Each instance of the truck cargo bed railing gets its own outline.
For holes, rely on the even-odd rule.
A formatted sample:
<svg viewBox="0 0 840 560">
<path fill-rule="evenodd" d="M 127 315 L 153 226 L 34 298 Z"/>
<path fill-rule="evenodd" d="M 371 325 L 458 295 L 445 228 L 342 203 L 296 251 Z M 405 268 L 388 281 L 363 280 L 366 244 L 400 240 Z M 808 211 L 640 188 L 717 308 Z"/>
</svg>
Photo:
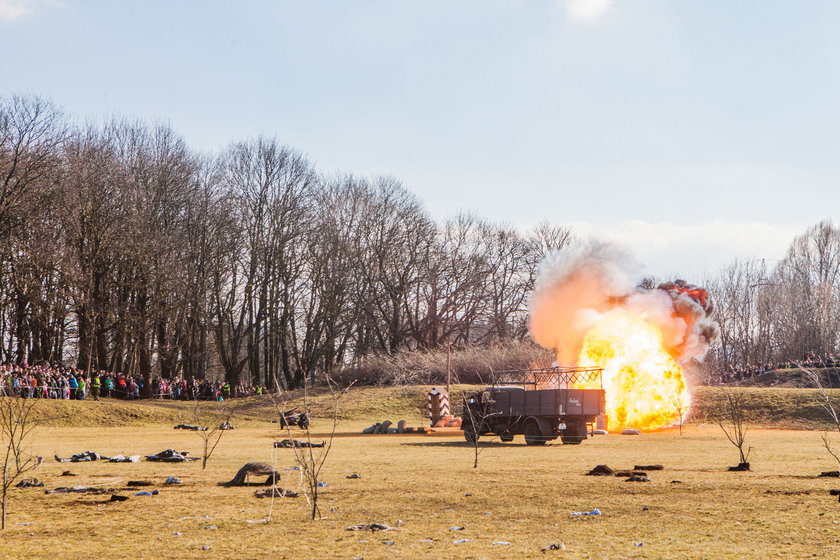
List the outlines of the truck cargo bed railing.
<svg viewBox="0 0 840 560">
<path fill-rule="evenodd" d="M 576 367 L 551 367 L 520 370 L 507 370 L 495 372 L 495 385 L 528 385 L 550 387 L 567 386 L 597 382 L 602 389 L 603 387 L 601 374 L 604 368 Z"/>
</svg>

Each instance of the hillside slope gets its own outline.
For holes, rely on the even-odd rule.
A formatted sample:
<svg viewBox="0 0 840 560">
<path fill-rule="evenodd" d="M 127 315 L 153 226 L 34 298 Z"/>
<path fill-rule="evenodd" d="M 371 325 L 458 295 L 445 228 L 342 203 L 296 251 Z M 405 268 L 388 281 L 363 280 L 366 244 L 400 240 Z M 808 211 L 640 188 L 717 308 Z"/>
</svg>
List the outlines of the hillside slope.
<svg viewBox="0 0 840 560">
<path fill-rule="evenodd" d="M 198 413 L 193 402 L 157 400 L 125 401 L 112 399 L 77 401 L 51 400 L 37 401 L 34 415 L 43 426 L 120 426 L 150 424 L 208 423 L 200 419 L 223 407 L 232 407 L 234 422 L 264 422 L 277 417 L 277 410 L 304 409 L 304 397 L 298 392 L 275 404 L 269 396 L 252 397 L 220 403 L 200 402 Z M 432 386 L 404 386 L 400 387 L 365 387 L 353 388 L 338 399 L 338 418 L 343 421 L 376 421 L 405 419 L 416 425 L 424 423 L 428 417 L 426 395 Z M 751 423 L 773 427 L 814 428 L 825 425 L 829 417 L 817 402 L 818 392 L 812 389 L 750 387 L 730 389 L 742 393 L 747 411 L 746 416 Z M 724 398 L 723 389 L 716 387 L 700 387 L 695 390 L 689 422 L 710 422 L 721 411 Z M 318 418 L 331 418 L 335 402 L 329 391 L 318 389 L 307 395 L 308 407 L 312 416 Z M 463 391 L 476 388 L 468 385 L 452 386 L 452 401 L 455 414 L 461 409 L 459 404 Z M 840 390 L 829 390 L 840 411 Z"/>
</svg>

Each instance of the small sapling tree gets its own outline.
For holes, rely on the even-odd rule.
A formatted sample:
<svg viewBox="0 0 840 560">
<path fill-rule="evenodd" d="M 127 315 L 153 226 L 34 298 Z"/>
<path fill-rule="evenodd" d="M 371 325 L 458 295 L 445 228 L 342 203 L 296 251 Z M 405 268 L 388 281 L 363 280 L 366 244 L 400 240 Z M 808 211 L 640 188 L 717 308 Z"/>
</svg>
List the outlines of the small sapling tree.
<svg viewBox="0 0 840 560">
<path fill-rule="evenodd" d="M 300 474 L 303 492 L 309 507 L 310 520 L 322 519 L 319 502 L 320 490 L 323 485 L 321 474 L 331 450 L 337 428 L 339 415 L 339 404 L 342 398 L 346 396 L 354 383 L 351 383 L 343 389 L 339 388 L 329 376 L 325 376 L 327 387 L 330 397 L 330 406 L 329 417 L 331 421 L 330 432 L 322 442 L 313 441 L 310 421 L 298 427 L 304 431 L 300 440 L 293 437 L 292 424 L 282 420 L 290 399 L 288 394 L 275 379 L 276 393 L 270 395 L 278 416 L 278 423 L 281 428 L 285 427 L 288 442 L 287 447 L 292 450 L 295 462 Z M 310 400 L 308 382 L 304 377 L 301 402 L 304 415 L 311 419 Z"/>
<path fill-rule="evenodd" d="M 714 419 L 731 443 L 738 449 L 740 461 L 738 467 L 729 467 L 730 471 L 745 471 L 750 470 L 749 457 L 752 447 L 747 445 L 746 440 L 748 429 L 745 415 L 746 411 L 743 391 L 734 391 L 729 388 L 722 388 L 721 391 L 723 396 L 720 410 L 716 414 Z"/>
<path fill-rule="evenodd" d="M 34 469 L 42 462 L 42 457 L 33 455 L 28 452 L 27 444 L 30 437 L 37 424 L 32 414 L 37 402 L 35 399 L 26 399 L 18 397 L 0 397 L 0 450 L 3 454 L 2 461 L 2 508 L 0 528 L 5 529 L 6 525 L 9 489 L 21 476 Z"/>
<path fill-rule="evenodd" d="M 232 428 L 230 422 L 237 408 L 228 401 L 201 401 L 196 397 L 193 404 L 192 415 L 192 423 L 199 429 L 195 431 L 202 438 L 202 470 L 206 470 L 206 465 L 225 433 Z"/>
<path fill-rule="evenodd" d="M 485 431 L 496 414 L 483 399 L 487 397 L 487 393 L 464 394 L 463 400 L 462 427 L 466 441 L 472 447 L 473 468 L 478 468 L 480 455 L 488 447 L 487 444 L 496 436 L 479 441 L 482 437 L 481 433 Z M 511 436 L 502 436 L 503 440 L 510 441 Z"/>
<path fill-rule="evenodd" d="M 810 369 L 798 365 L 810 380 L 817 390 L 817 403 L 826 411 L 831 425 L 830 429 L 822 430 L 821 435 L 823 445 L 826 450 L 835 460 L 840 468 L 840 445 L 833 440 L 840 440 L 840 413 L 831 398 L 824 385 L 820 374 Z"/>
<path fill-rule="evenodd" d="M 685 405 L 682 399 L 681 392 L 677 391 L 670 398 L 672 405 L 674 409 L 678 415 L 678 419 L 677 424 L 678 424 L 679 432 L 682 437 L 683 433 L 683 428 L 685 409 Z"/>
</svg>

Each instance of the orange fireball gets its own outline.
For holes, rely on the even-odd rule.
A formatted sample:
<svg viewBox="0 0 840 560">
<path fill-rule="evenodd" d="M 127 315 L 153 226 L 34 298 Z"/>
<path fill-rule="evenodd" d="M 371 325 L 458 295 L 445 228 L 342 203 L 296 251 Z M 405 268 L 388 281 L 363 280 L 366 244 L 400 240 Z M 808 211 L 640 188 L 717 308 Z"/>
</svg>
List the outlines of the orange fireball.
<svg viewBox="0 0 840 560">
<path fill-rule="evenodd" d="M 603 367 L 603 387 L 606 393 L 606 409 L 608 417 L 608 429 L 615 430 L 630 427 L 645 430 L 651 430 L 675 424 L 683 420 L 689 409 L 691 397 L 686 386 L 682 369 L 665 347 L 663 334 L 658 326 L 647 321 L 641 316 L 623 308 L 615 308 L 603 314 L 587 332 L 579 358 L 579 365 L 583 367 Z M 580 388 L 600 388 L 593 386 L 580 385 Z"/>
</svg>

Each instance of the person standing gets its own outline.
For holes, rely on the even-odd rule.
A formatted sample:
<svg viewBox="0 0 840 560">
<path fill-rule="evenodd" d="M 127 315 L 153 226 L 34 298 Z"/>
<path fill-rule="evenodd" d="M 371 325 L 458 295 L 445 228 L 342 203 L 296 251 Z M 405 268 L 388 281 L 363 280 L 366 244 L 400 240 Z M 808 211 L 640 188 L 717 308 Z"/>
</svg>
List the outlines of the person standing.
<svg viewBox="0 0 840 560">
<path fill-rule="evenodd" d="M 91 384 L 92 388 L 92 392 L 95 401 L 99 401 L 99 396 L 101 385 L 101 381 L 100 376 L 94 373 Z"/>
<path fill-rule="evenodd" d="M 69 394 L 68 396 L 70 400 L 76 399 L 78 390 L 78 382 L 76 378 L 73 373 L 68 373 L 67 377 L 67 381 L 69 388 Z"/>
</svg>

